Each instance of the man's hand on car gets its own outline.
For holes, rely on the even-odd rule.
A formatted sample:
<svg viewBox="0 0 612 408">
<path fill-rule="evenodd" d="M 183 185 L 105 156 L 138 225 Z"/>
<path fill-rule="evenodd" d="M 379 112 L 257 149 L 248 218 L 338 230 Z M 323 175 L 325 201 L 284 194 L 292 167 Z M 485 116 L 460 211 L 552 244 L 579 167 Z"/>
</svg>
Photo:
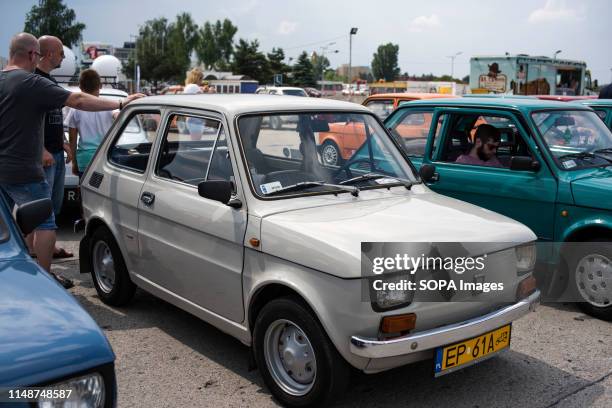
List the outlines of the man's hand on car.
<svg viewBox="0 0 612 408">
<path fill-rule="evenodd" d="M 136 94 L 132 94 L 125 98 L 123 104 L 124 106 L 128 104 L 134 100 L 147 96 L 141 93 L 134 93 Z"/>
</svg>

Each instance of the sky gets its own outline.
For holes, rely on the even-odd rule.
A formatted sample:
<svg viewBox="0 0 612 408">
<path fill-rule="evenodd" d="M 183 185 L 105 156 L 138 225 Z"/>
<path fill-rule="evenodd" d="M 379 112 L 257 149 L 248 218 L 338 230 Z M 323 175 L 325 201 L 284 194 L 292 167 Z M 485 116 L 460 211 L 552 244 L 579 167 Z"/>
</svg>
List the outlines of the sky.
<svg viewBox="0 0 612 408">
<path fill-rule="evenodd" d="M 469 58 L 475 55 L 529 54 L 550 56 L 559 49 L 559 58 L 582 60 L 601 83 L 609 83 L 612 79 L 612 26 L 609 22 L 612 15 L 612 0 L 514 0 L 510 1 L 482 0 L 411 0 L 378 2 L 370 0 L 238 0 L 220 1 L 198 0 L 149 0 L 145 1 L 123 0 L 63 0 L 76 11 L 77 20 L 86 24 L 83 40 L 98 41 L 120 46 L 138 31 L 138 27 L 148 20 L 159 17 L 173 18 L 181 12 L 189 12 L 197 24 L 228 18 L 239 28 L 235 38 L 257 39 L 263 51 L 268 52 L 274 47 L 282 47 L 288 57 L 296 58 L 302 51 L 325 53 L 333 67 L 349 62 L 349 33 L 351 26 L 359 29 L 352 42 L 352 62 L 354 66 L 369 65 L 378 46 L 390 42 L 399 45 L 399 64 L 402 72 L 419 75 L 423 73 L 449 74 L 451 70 L 451 56 L 459 53 L 454 62 L 454 77 L 469 75 Z M 38 0 L 0 0 L 0 56 L 7 57 L 10 37 L 23 29 L 26 14 Z"/>
</svg>

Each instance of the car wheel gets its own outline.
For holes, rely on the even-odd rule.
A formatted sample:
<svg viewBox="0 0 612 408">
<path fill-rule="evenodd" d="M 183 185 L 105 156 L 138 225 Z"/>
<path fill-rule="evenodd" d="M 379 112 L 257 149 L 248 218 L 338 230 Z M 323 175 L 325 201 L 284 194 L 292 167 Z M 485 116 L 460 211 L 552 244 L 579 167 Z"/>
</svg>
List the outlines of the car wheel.
<svg viewBox="0 0 612 408">
<path fill-rule="evenodd" d="M 254 355 L 265 382 L 270 391 L 283 405 L 294 407 L 322 406 L 330 403 L 333 397 L 341 394 L 348 383 L 350 368 L 345 360 L 341 357 L 317 320 L 302 302 L 292 297 L 274 299 L 263 307 L 256 320 L 254 330 Z"/>
<path fill-rule="evenodd" d="M 321 154 L 322 160 L 325 165 L 332 165 L 334 166 L 342 164 L 343 160 L 341 156 L 339 147 L 336 143 L 330 140 L 326 140 L 323 144 L 321 150 Z"/>
<path fill-rule="evenodd" d="M 569 261 L 569 270 L 573 272 L 573 279 L 570 278 L 574 283 L 576 291 L 585 302 L 579 303 L 580 308 L 586 313 L 595 317 L 605 320 L 612 321 L 612 242 L 607 239 L 596 239 L 590 242 L 606 242 L 606 245 L 581 245 L 574 250 Z"/>
<path fill-rule="evenodd" d="M 281 117 L 277 116 L 271 116 L 270 119 L 270 126 L 275 130 L 279 130 L 281 129 L 283 124 L 282 121 Z"/>
<path fill-rule="evenodd" d="M 121 252 L 111 232 L 105 227 L 99 227 L 93 233 L 90 240 L 90 250 L 91 272 L 95 288 L 99 296 L 104 303 L 114 306 L 119 306 L 124 305 L 132 299 L 136 287 L 131 280 Z"/>
</svg>

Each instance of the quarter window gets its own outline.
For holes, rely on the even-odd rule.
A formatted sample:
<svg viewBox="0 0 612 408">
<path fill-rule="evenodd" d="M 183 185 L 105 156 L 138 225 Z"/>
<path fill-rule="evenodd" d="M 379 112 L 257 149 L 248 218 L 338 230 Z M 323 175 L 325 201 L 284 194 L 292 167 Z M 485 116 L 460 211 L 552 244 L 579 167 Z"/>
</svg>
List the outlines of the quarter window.
<svg viewBox="0 0 612 408">
<path fill-rule="evenodd" d="M 113 143 L 109 151 L 109 160 L 113 163 L 119 166 L 141 173 L 145 172 L 150 155 L 152 143 L 154 140 L 161 118 L 159 112 L 139 112 L 132 115 Z"/>
</svg>

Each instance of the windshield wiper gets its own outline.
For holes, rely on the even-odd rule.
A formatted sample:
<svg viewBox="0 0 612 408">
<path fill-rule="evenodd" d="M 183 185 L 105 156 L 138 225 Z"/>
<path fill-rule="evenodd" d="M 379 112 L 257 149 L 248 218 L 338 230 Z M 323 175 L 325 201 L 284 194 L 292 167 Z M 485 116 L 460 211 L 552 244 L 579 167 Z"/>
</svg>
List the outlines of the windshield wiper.
<svg viewBox="0 0 612 408">
<path fill-rule="evenodd" d="M 612 154 L 612 148 L 604 148 L 602 149 L 595 150 L 591 153 L 599 153 L 608 154 Z"/>
<path fill-rule="evenodd" d="M 356 187 L 352 186 L 347 186 L 335 184 L 326 183 L 322 181 L 307 181 L 305 182 L 301 182 L 291 185 L 286 186 L 279 189 L 266 194 L 266 196 L 270 196 L 286 192 L 294 191 L 298 191 L 307 188 L 320 186 L 329 187 L 335 188 L 343 191 L 350 192 L 353 196 L 357 197 L 359 195 L 360 189 Z"/>
<path fill-rule="evenodd" d="M 570 153 L 562 155 L 557 158 L 558 160 L 562 160 L 566 158 L 576 158 L 580 159 L 591 158 L 597 158 L 611 162 L 612 160 L 609 156 L 601 155 L 602 151 L 607 151 L 609 150 L 612 154 L 612 149 L 602 149 L 597 151 L 589 152 L 584 152 Z"/>
<path fill-rule="evenodd" d="M 350 179 L 344 180 L 338 184 L 343 185 L 351 185 L 361 181 L 368 180 L 374 180 L 383 178 L 387 178 L 395 180 L 399 183 L 403 185 L 406 189 L 410 190 L 412 186 L 420 182 L 415 182 L 401 178 L 387 175 L 379 173 L 367 173 Z M 386 184 L 381 184 L 382 187 Z"/>
</svg>

